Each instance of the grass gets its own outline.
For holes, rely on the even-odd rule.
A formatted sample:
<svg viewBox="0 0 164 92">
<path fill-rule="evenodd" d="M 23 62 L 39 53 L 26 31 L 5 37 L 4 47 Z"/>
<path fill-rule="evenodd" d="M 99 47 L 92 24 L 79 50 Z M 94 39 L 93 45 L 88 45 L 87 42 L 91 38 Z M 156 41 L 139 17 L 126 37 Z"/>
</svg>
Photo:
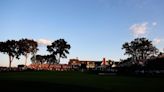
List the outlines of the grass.
<svg viewBox="0 0 164 92">
<path fill-rule="evenodd" d="M 146 91 L 153 92 L 163 92 L 164 84 L 164 78 L 160 77 L 144 77 L 124 76 L 101 76 L 93 74 L 88 73 L 76 72 L 59 72 L 47 71 L 49 72 L 42 71 L 39 71 L 35 72 L 8 72 L 0 73 L 0 90 L 15 91 L 22 90 L 26 89 L 26 91 L 32 91 L 30 90 L 37 91 L 45 91 L 49 92 L 50 91 L 54 92 L 59 91 L 66 91 L 79 92 L 77 91 L 84 92 L 92 91 L 97 92 L 124 92 L 122 91 L 131 92 L 148 92 Z"/>
</svg>

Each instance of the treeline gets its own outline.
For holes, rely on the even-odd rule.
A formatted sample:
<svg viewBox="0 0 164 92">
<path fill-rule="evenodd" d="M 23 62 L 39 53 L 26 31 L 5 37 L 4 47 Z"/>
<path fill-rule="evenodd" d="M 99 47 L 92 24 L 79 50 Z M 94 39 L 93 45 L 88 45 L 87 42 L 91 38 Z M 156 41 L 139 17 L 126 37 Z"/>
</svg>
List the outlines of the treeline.
<svg viewBox="0 0 164 92">
<path fill-rule="evenodd" d="M 70 44 L 69 44 L 63 39 L 59 39 L 55 41 L 52 43 L 53 44 L 47 46 L 47 51 L 50 53 L 47 55 L 36 55 L 32 56 L 31 61 L 33 62 L 31 63 L 37 64 L 38 64 L 38 63 L 42 65 L 44 63 L 46 63 L 50 65 L 51 64 L 58 64 L 60 63 L 60 59 L 63 58 L 67 58 L 67 54 L 69 54 L 69 51 L 71 47 Z"/>
<path fill-rule="evenodd" d="M 150 73 L 154 72 L 157 73 L 164 73 L 164 61 L 163 63 L 164 57 L 164 53 L 160 52 L 159 51 L 152 43 L 153 42 L 145 38 L 137 38 L 135 39 L 134 40 L 130 42 L 126 42 L 122 45 L 122 49 L 125 50 L 125 55 L 128 55 L 128 58 L 120 61 L 123 61 L 119 63 L 120 68 L 119 66 L 119 71 L 122 73 L 137 73 L 135 72 L 142 73 L 147 73 L 145 72 Z"/>
<path fill-rule="evenodd" d="M 37 51 L 39 50 L 38 47 L 38 43 L 32 39 L 30 39 L 24 38 L 26 39 L 14 40 L 9 40 L 1 42 L 0 43 L 0 52 L 1 52 L 8 55 L 9 57 L 9 68 L 11 68 L 11 64 L 12 64 L 14 58 L 19 59 L 21 55 L 25 56 L 26 60 L 25 59 L 25 64 L 26 66 L 28 56 L 31 54 L 33 56 L 32 59 L 35 63 L 36 59 L 38 62 L 38 56 L 42 56 L 40 55 L 36 55 Z M 45 55 L 46 59 L 49 63 L 58 63 L 60 62 L 60 58 L 65 58 L 67 57 L 66 54 L 69 54 L 69 49 L 72 47 L 63 39 L 57 39 L 59 40 L 55 40 L 52 44 L 47 46 L 47 50 L 50 54 L 49 55 Z M 41 60 L 39 61 L 42 62 L 43 62 L 44 59 L 43 59 Z"/>
</svg>

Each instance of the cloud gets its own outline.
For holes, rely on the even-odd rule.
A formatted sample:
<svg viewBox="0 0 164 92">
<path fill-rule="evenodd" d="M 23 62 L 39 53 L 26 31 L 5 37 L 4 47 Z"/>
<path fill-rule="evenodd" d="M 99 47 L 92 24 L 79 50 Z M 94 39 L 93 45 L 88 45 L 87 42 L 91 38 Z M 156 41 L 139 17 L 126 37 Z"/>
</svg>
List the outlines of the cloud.
<svg viewBox="0 0 164 92">
<path fill-rule="evenodd" d="M 152 26 L 156 26 L 157 24 L 157 22 L 153 22 L 152 25 Z"/>
<path fill-rule="evenodd" d="M 148 27 L 148 23 L 146 22 L 139 24 L 133 24 L 129 29 L 132 31 L 133 35 L 138 37 L 141 36 L 145 36 L 147 32 Z"/>
<path fill-rule="evenodd" d="M 37 41 L 39 45 L 51 45 L 52 41 L 45 39 L 38 39 Z"/>
<path fill-rule="evenodd" d="M 153 44 L 155 45 L 164 44 L 164 39 L 160 38 L 156 38 L 154 39 L 153 40 Z"/>
<path fill-rule="evenodd" d="M 153 39 L 153 44 L 155 44 L 156 45 L 161 43 L 161 39 L 157 38 Z"/>
</svg>

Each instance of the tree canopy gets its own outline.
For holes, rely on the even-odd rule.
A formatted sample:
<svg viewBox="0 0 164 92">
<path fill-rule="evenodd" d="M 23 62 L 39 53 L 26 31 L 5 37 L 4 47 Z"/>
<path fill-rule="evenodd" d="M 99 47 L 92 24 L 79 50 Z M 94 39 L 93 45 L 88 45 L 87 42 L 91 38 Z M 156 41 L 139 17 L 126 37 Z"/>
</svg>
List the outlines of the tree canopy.
<svg viewBox="0 0 164 92">
<path fill-rule="evenodd" d="M 11 67 L 11 64 L 14 58 L 15 58 L 19 59 L 20 55 L 22 55 L 26 56 L 27 59 L 28 54 L 31 53 L 33 54 L 36 53 L 37 49 L 38 51 L 37 47 L 38 45 L 36 44 L 38 43 L 33 40 L 26 39 L 22 39 L 18 41 L 14 40 L 8 40 L 4 42 L 0 42 L 0 52 L 5 53 L 3 54 L 8 54 L 9 58 L 9 67 Z"/>
<path fill-rule="evenodd" d="M 138 62 L 142 62 L 147 59 L 151 57 L 152 56 L 156 55 L 158 53 L 158 49 L 154 46 L 153 47 L 152 41 L 147 40 L 149 39 L 143 38 L 137 38 L 132 41 L 130 42 L 125 42 L 122 47 L 122 49 L 125 49 L 125 55 L 130 55 L 128 56 L 132 57 L 133 60 L 131 61 L 138 63 Z"/>
<path fill-rule="evenodd" d="M 15 56 L 18 60 L 19 59 L 20 53 L 19 52 L 19 48 L 18 41 L 12 40 L 8 40 L 5 42 L 0 42 L 0 52 L 5 53 L 3 54 L 8 54 L 9 58 L 9 67 L 11 67 L 11 64 Z"/>
<path fill-rule="evenodd" d="M 34 54 L 37 52 L 38 48 L 37 49 L 38 45 L 37 42 L 33 40 L 27 39 L 21 39 L 20 41 L 19 39 L 19 44 L 20 48 L 19 46 L 19 52 L 23 55 L 25 56 L 26 60 L 25 59 L 25 64 L 26 66 L 28 55 L 31 54 L 29 53 Z"/>
<path fill-rule="evenodd" d="M 47 51 L 49 51 L 51 55 L 50 55 L 52 58 L 52 55 L 54 59 L 55 57 L 58 58 L 57 62 L 55 63 L 60 63 L 60 58 L 67 58 L 66 54 L 69 54 L 69 49 L 71 48 L 70 44 L 69 44 L 63 39 L 59 39 L 55 41 L 52 43 L 53 44 L 47 46 Z"/>
</svg>

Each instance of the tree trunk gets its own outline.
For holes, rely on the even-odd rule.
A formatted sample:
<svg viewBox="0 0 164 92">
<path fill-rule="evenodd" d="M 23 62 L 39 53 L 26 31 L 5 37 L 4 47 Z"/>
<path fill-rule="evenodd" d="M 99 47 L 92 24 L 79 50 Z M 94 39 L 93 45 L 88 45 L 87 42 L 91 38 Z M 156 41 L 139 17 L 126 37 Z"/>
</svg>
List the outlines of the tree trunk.
<svg viewBox="0 0 164 92">
<path fill-rule="evenodd" d="M 60 55 L 58 53 L 58 57 L 57 64 L 61 63 L 60 62 Z"/>
<path fill-rule="evenodd" d="M 11 70 L 11 64 L 14 58 L 9 55 L 9 67 Z"/>
<path fill-rule="evenodd" d="M 11 68 L 11 56 L 9 54 L 9 68 Z"/>
<path fill-rule="evenodd" d="M 58 65 L 60 62 L 60 55 L 58 59 Z"/>
<path fill-rule="evenodd" d="M 26 54 L 25 57 L 25 67 L 27 63 L 28 54 Z"/>
</svg>

